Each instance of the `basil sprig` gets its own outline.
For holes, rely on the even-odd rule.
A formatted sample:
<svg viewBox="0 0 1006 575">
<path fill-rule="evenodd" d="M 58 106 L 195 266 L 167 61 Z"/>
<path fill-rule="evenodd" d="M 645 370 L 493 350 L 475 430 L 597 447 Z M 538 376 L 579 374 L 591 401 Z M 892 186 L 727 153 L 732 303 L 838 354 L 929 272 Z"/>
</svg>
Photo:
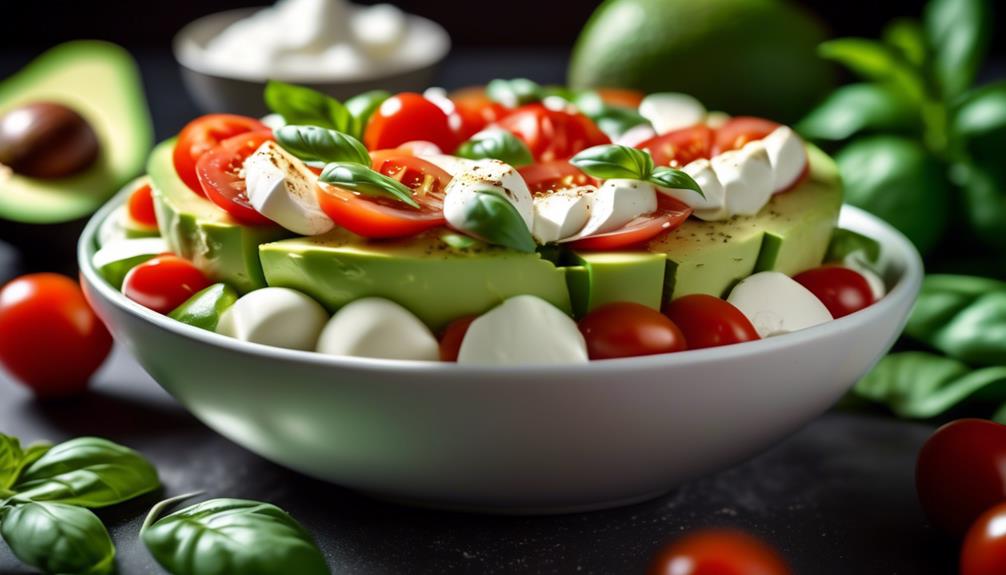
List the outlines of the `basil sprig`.
<svg viewBox="0 0 1006 575">
<path fill-rule="evenodd" d="M 494 190 L 476 190 L 473 197 L 466 203 L 462 222 L 451 222 L 457 227 L 489 243 L 528 253 L 535 251 L 536 244 L 526 223 L 514 205 Z"/>
<path fill-rule="evenodd" d="M 214 499 L 196 504 L 158 519 L 163 509 L 190 495 L 186 495 L 160 503 L 152 509 L 141 529 L 140 537 L 157 562 L 174 575 L 211 575 L 286 573 L 301 575 L 326 575 L 330 573 L 323 556 L 307 530 L 282 509 L 267 503 L 236 499 Z"/>
<path fill-rule="evenodd" d="M 287 124 L 296 124 L 316 126 L 352 134 L 355 130 L 355 118 L 343 104 L 331 97 L 312 89 L 276 81 L 269 81 L 265 88 L 264 99 L 268 108 L 273 112 L 281 115 Z"/>
<path fill-rule="evenodd" d="M 358 192 L 365 195 L 390 197 L 415 208 L 419 207 L 418 203 L 413 199 L 411 190 L 399 181 L 384 175 L 368 167 L 357 163 L 342 162 L 328 163 L 318 179 L 325 183 L 342 188 Z"/>
<path fill-rule="evenodd" d="M 660 187 L 692 190 L 704 197 L 701 187 L 686 172 L 668 167 L 655 167 L 652 158 L 648 152 L 623 145 L 610 144 L 591 147 L 576 154 L 569 162 L 590 176 L 601 179 L 630 179 L 648 182 Z"/>
<path fill-rule="evenodd" d="M 0 500 L 13 495 L 12 488 L 25 469 L 47 452 L 52 447 L 52 443 L 44 442 L 35 443 L 23 448 L 18 438 L 0 434 Z"/>
<path fill-rule="evenodd" d="M 507 107 L 514 108 L 526 104 L 540 101 L 544 94 L 542 87 L 534 81 L 524 78 L 517 78 L 508 80 L 500 79 L 495 79 L 489 82 L 486 87 L 486 94 L 491 100 Z"/>
<path fill-rule="evenodd" d="M 473 160 L 486 159 L 497 159 L 516 167 L 528 165 L 534 161 L 531 153 L 526 144 L 509 131 L 498 129 L 490 129 L 481 131 L 459 146 L 454 155 Z"/>
<path fill-rule="evenodd" d="M 353 134 L 358 139 L 362 137 L 362 133 L 369 119 L 385 100 L 391 97 L 391 93 L 383 90 L 372 90 L 357 95 L 345 101 L 345 106 L 355 120 L 355 125 L 356 129 Z"/>
<path fill-rule="evenodd" d="M 39 502 L 16 498 L 0 506 L 0 534 L 14 555 L 25 564 L 47 573 L 91 575 L 105 575 L 115 570 L 115 549 L 107 530 L 98 517 L 88 509 L 68 504 L 53 502 Z"/>
<path fill-rule="evenodd" d="M 286 125 L 276 130 L 275 135 L 278 143 L 287 151 L 304 161 L 337 162 L 347 162 L 370 166 L 370 156 L 365 146 L 357 139 L 344 133 L 334 130 L 315 126 L 293 125 Z"/>
</svg>

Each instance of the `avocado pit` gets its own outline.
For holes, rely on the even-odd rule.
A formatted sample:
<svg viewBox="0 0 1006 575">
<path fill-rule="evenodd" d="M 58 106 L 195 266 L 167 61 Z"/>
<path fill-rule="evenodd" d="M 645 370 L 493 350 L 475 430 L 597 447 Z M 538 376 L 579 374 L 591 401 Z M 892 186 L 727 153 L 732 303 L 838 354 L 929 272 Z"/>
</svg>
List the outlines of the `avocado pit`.
<svg viewBox="0 0 1006 575">
<path fill-rule="evenodd" d="M 100 149 L 98 137 L 91 125 L 79 113 L 64 105 L 51 102 L 33 102 L 12 109 L 0 116 L 0 163 L 11 169 L 14 173 L 33 178 L 50 179 L 66 177 L 80 172 L 91 166 L 97 159 Z"/>
</svg>

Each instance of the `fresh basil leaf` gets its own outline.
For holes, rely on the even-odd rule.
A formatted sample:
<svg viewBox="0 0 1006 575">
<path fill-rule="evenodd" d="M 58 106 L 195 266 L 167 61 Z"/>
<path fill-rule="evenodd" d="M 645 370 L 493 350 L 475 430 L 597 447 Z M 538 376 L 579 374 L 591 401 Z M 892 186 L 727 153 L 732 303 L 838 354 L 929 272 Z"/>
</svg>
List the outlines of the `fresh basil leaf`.
<svg viewBox="0 0 1006 575">
<path fill-rule="evenodd" d="M 18 469 L 23 456 L 23 452 L 18 438 L 10 436 L 4 434 L 0 434 L 0 491 L 6 490 L 13 484 L 16 479 Z"/>
<path fill-rule="evenodd" d="M 20 561 L 43 572 L 73 575 L 101 575 L 112 573 L 115 568 L 115 550 L 109 534 L 100 520 L 90 510 L 64 503 L 30 501 L 15 499 L 0 508 L 0 534 L 12 552 Z"/>
<path fill-rule="evenodd" d="M 990 367 L 973 370 L 965 364 L 954 359 L 923 352 L 902 352 L 885 356 L 872 371 L 855 386 L 854 392 L 864 398 L 887 405 L 898 416 L 906 418 L 929 418 L 943 413 L 968 400 L 983 403 L 1000 403 L 1006 400 L 1006 367 Z"/>
<path fill-rule="evenodd" d="M 282 509 L 267 503 L 235 499 L 215 499 L 199 503 L 157 519 L 164 505 L 155 505 L 141 530 L 141 539 L 157 562 L 174 575 L 268 575 L 275 574 L 326 575 L 330 572 L 321 552 L 306 529 Z"/>
<path fill-rule="evenodd" d="M 389 197 L 400 201 L 415 208 L 419 207 L 418 203 L 413 199 L 411 190 L 400 182 L 367 167 L 356 163 L 339 162 L 326 165 L 319 179 L 325 183 L 342 188 L 358 192 L 365 195 Z"/>
<path fill-rule="evenodd" d="M 951 101 L 972 85 L 980 68 L 991 38 L 993 20 L 989 3 L 985 0 L 932 0 L 928 3 L 924 16 L 925 33 L 932 56 L 932 70 L 946 100 Z"/>
<path fill-rule="evenodd" d="M 570 103 L 575 103 L 576 100 L 582 92 L 564 85 L 547 85 L 541 87 L 541 98 L 544 99 L 550 97 L 562 99 Z"/>
<path fill-rule="evenodd" d="M 531 153 L 526 144 L 509 131 L 498 129 L 489 129 L 476 134 L 470 139 L 460 145 L 454 155 L 473 160 L 490 158 L 500 160 L 514 167 L 518 167 L 530 164 L 534 161 Z"/>
<path fill-rule="evenodd" d="M 986 166 L 994 166 L 1001 165 L 1003 152 L 1006 148 L 1006 81 L 1000 81 L 982 87 L 967 94 L 957 109 L 952 121 L 952 131 L 960 152 L 973 161 Z"/>
<path fill-rule="evenodd" d="M 592 177 L 603 179 L 610 179 L 617 178 L 626 179 L 647 180 L 654 171 L 654 166 L 652 158 L 648 152 L 623 145 L 609 144 L 588 148 L 578 153 L 570 159 L 570 163 Z"/>
<path fill-rule="evenodd" d="M 457 227 L 489 243 L 506 247 L 523 252 L 530 253 L 535 251 L 536 244 L 526 223 L 513 204 L 495 192 L 488 191 L 476 191 L 474 198 L 466 204 L 463 221 L 457 223 Z"/>
<path fill-rule="evenodd" d="M 924 85 L 920 71 L 909 63 L 894 49 L 878 41 L 860 38 L 843 38 L 825 42 L 820 45 L 818 51 L 822 57 L 840 63 L 865 79 L 878 82 L 888 82 L 897 87 L 914 101 L 921 102 L 925 97 Z"/>
<path fill-rule="evenodd" d="M 358 139 L 361 139 L 370 118 L 384 101 L 391 97 L 391 93 L 383 90 L 372 90 L 358 95 L 346 100 L 345 106 L 354 119 L 354 127 L 352 135 Z"/>
<path fill-rule="evenodd" d="M 492 100 L 510 108 L 514 108 L 526 104 L 540 101 L 544 95 L 541 86 L 535 82 L 524 78 L 518 78 L 509 80 L 495 79 L 489 82 L 486 87 L 486 94 Z"/>
<path fill-rule="evenodd" d="M 895 20 L 885 27 L 882 37 L 885 43 L 896 49 L 905 60 L 914 66 L 922 68 L 925 64 L 927 55 L 926 41 L 922 27 L 916 20 L 902 18 Z"/>
<path fill-rule="evenodd" d="M 841 87 L 833 92 L 796 125 L 797 131 L 807 138 L 819 140 L 843 140 L 865 131 L 901 131 L 918 130 L 920 126 L 918 105 L 887 84 L 861 83 Z"/>
<path fill-rule="evenodd" d="M 694 191 L 704 198 L 704 193 L 698 183 L 688 174 L 681 170 L 664 166 L 660 166 L 655 168 L 647 181 L 659 187 L 675 189 L 685 189 Z"/>
<path fill-rule="evenodd" d="M 338 131 L 314 126 L 287 125 L 275 131 L 277 142 L 286 150 L 303 161 L 336 162 L 350 162 L 370 166 L 370 156 L 365 146 L 356 138 Z"/>
<path fill-rule="evenodd" d="M 269 81 L 266 86 L 264 95 L 265 103 L 271 111 L 281 115 L 287 124 L 311 125 L 343 132 L 352 132 L 354 127 L 353 117 L 343 104 L 331 97 L 312 89 L 276 81 Z"/>
<path fill-rule="evenodd" d="M 856 253 L 862 254 L 865 261 L 871 264 L 875 264 L 879 261 L 881 249 L 880 244 L 877 240 L 848 229 L 836 228 L 829 243 L 824 262 L 842 262 L 850 255 Z"/>
<path fill-rule="evenodd" d="M 649 124 L 649 121 L 633 108 L 612 105 L 605 103 L 598 93 L 594 91 L 585 91 L 576 96 L 573 102 L 580 112 L 592 120 L 602 132 L 613 138 L 620 136 L 630 129 L 643 124 Z"/>
<path fill-rule="evenodd" d="M 210 331 L 215 331 L 221 315 L 236 302 L 239 297 L 237 291 L 224 283 L 216 283 L 198 292 L 168 315 L 171 319 Z"/>
<path fill-rule="evenodd" d="M 983 164 L 972 162 L 966 162 L 957 166 L 963 186 L 964 208 L 965 216 L 972 232 L 986 244 L 1001 251 L 1006 251 L 1006 176 L 1006 167 L 1001 160 L 988 160 Z"/>
<path fill-rule="evenodd" d="M 122 502 L 157 489 L 160 485 L 156 470 L 148 461 L 135 451 L 104 439 L 92 437 L 81 437 L 56 445 L 25 469 L 13 487 L 18 496 L 38 501 L 54 501 L 86 507 L 102 507 Z"/>
</svg>

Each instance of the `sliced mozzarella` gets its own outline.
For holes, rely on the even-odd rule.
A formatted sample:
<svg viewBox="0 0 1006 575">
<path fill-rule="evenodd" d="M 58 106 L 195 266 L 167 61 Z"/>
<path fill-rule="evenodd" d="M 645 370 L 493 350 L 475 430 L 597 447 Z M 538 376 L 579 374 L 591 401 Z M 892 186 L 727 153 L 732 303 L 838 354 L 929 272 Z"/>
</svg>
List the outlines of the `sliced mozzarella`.
<svg viewBox="0 0 1006 575">
<path fill-rule="evenodd" d="M 99 227 L 98 234 L 98 245 L 102 247 L 128 238 L 124 223 L 127 216 L 128 218 L 128 208 L 124 205 L 117 208 L 108 215 Z"/>
<path fill-rule="evenodd" d="M 710 161 L 706 159 L 697 159 L 684 166 L 682 170 L 694 179 L 703 191 L 702 195 L 690 189 L 658 188 L 661 192 L 671 196 L 683 202 L 694 210 L 693 214 L 700 219 L 712 221 L 726 219 L 730 216 L 726 212 L 724 188 L 713 169 Z"/>
<path fill-rule="evenodd" d="M 563 240 L 570 241 L 593 235 L 614 231 L 640 216 L 654 212 L 657 208 L 656 188 L 652 185 L 639 180 L 619 179 L 609 179 L 604 182 L 601 187 L 594 192 L 590 207 L 590 218 L 578 233 Z"/>
<path fill-rule="evenodd" d="M 281 114 L 271 113 L 259 119 L 264 124 L 270 129 L 274 131 L 286 125 L 286 122 Z"/>
<path fill-rule="evenodd" d="M 507 299 L 504 303 L 474 320 L 470 326 L 462 342 L 458 357 L 458 364 L 501 365 L 531 365 L 581 363 L 589 361 L 585 341 L 575 322 L 564 313 L 546 301 L 532 295 L 522 295 Z"/>
<path fill-rule="evenodd" d="M 712 168 L 723 187 L 726 213 L 730 216 L 737 215 L 755 215 L 767 204 L 773 193 L 773 174 L 767 151 L 760 141 L 753 141 L 738 150 L 728 151 L 713 157 L 711 161 Z"/>
<path fill-rule="evenodd" d="M 642 116 L 649 120 L 658 134 L 663 134 L 674 130 L 688 127 L 703 121 L 706 115 L 706 108 L 695 98 L 685 93 L 651 93 L 640 102 L 639 112 Z"/>
<path fill-rule="evenodd" d="M 494 193 L 513 204 L 529 229 L 532 229 L 534 212 L 532 196 L 527 185 L 519 173 L 510 165 L 495 159 L 483 159 L 468 163 L 454 176 L 446 188 L 443 210 L 447 222 L 454 228 L 466 233 L 470 233 L 465 227 L 469 212 L 474 205 L 478 193 L 483 192 Z"/>
<path fill-rule="evenodd" d="M 647 123 L 642 123 L 629 129 L 622 134 L 613 139 L 614 144 L 634 147 L 656 136 L 656 132 L 652 126 Z"/>
<path fill-rule="evenodd" d="M 261 214 L 285 228 L 302 235 L 317 235 L 330 231 L 335 224 L 319 207 L 317 196 L 317 177 L 298 159 L 285 151 L 276 142 L 266 141 L 244 162 L 244 174 L 250 203 Z"/>
<path fill-rule="evenodd" d="M 307 350 L 315 349 L 319 335 L 329 318 L 325 309 L 313 299 L 298 291 L 279 287 L 268 287 L 253 291 L 243 296 L 222 314 L 216 332 L 241 340 L 290 349 Z"/>
<path fill-rule="evenodd" d="M 793 279 L 779 272 L 761 272 L 750 276 L 736 285 L 731 292 L 727 300 L 741 311 L 752 323 L 761 338 L 787 333 L 814 326 L 831 320 L 832 316 L 828 310 L 815 295 Z"/>
<path fill-rule="evenodd" d="M 773 192 L 779 192 L 785 190 L 792 186 L 803 173 L 807 166 L 807 156 L 804 142 L 793 130 L 785 126 L 781 126 L 760 141 L 767 151 L 773 174 Z"/>
<path fill-rule="evenodd" d="M 730 115 L 721 111 L 712 111 L 707 113 L 705 120 L 705 124 L 709 127 L 715 130 L 719 129 L 731 119 Z"/>
<path fill-rule="evenodd" d="M 532 234 L 540 244 L 544 244 L 561 240 L 574 235 L 582 229 L 589 219 L 593 197 L 596 188 L 592 186 L 578 186 L 578 187 L 561 190 L 534 198 L 534 209 L 535 213 Z"/>
<path fill-rule="evenodd" d="M 372 59 L 379 60 L 393 56 L 404 40 L 407 32 L 407 16 L 398 8 L 390 4 L 378 4 L 368 7 L 357 7 L 351 19 L 351 29 L 358 46 L 362 48 Z"/>
<path fill-rule="evenodd" d="M 439 343 L 430 331 L 415 315 L 396 303 L 382 298 L 371 297 L 354 301 L 340 309 L 324 327 L 317 344 L 317 352 L 330 355 L 411 360 L 437 361 L 439 357 Z"/>
<path fill-rule="evenodd" d="M 453 177 L 464 171 L 472 161 L 468 159 L 446 154 L 435 154 L 431 155 L 422 155 L 423 159 L 432 163 L 446 172 Z"/>
</svg>

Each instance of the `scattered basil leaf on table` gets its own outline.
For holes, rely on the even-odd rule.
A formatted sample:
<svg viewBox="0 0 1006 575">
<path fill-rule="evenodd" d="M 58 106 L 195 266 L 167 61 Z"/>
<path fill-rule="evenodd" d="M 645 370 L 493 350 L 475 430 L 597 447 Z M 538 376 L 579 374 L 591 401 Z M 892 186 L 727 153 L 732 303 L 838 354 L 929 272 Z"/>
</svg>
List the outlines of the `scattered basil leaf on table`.
<svg viewBox="0 0 1006 575">
<path fill-rule="evenodd" d="M 268 81 L 264 94 L 265 103 L 270 110 L 281 115 L 287 124 L 311 125 L 353 134 L 355 127 L 355 120 L 345 106 L 337 100 L 313 89 L 275 81 Z"/>
<path fill-rule="evenodd" d="M 417 202 L 413 199 L 411 190 L 399 181 L 378 172 L 368 167 L 355 163 L 337 162 L 327 164 L 319 177 L 320 181 L 342 188 L 358 192 L 365 195 L 388 197 L 397 200 L 415 208 L 420 208 Z"/>
<path fill-rule="evenodd" d="M 983 0 L 930 0 L 924 15 L 924 27 L 933 58 L 932 65 L 933 73 L 946 99 L 950 100 L 963 93 L 975 80 L 991 38 L 993 21 L 989 4 Z"/>
<path fill-rule="evenodd" d="M 210 331 L 215 331 L 221 315 L 238 300 L 239 294 L 231 287 L 222 283 L 216 283 L 196 293 L 192 297 L 170 313 L 169 317 L 181 322 Z"/>
<path fill-rule="evenodd" d="M 918 107 L 900 92 L 885 84 L 860 83 L 847 85 L 837 89 L 796 125 L 796 130 L 806 137 L 819 140 L 842 140 L 866 131 L 881 131 L 885 130 L 903 132 L 918 130 L 920 121 Z"/>
<path fill-rule="evenodd" d="M 100 520 L 88 509 L 64 503 L 30 501 L 17 498 L 0 507 L 0 533 L 14 555 L 22 562 L 44 572 L 73 575 L 101 575 L 112 573 L 115 568 L 115 550 L 109 534 Z"/>
<path fill-rule="evenodd" d="M 358 95 L 346 100 L 345 106 L 354 119 L 354 130 L 352 135 L 361 140 L 369 119 L 385 100 L 391 97 L 391 93 L 384 90 L 372 90 Z"/>
<path fill-rule="evenodd" d="M 158 519 L 161 512 L 180 498 L 176 498 L 160 503 L 152 509 L 141 529 L 140 537 L 157 562 L 174 575 L 273 575 L 277 574 L 324 575 L 330 572 L 319 549 L 308 532 L 286 512 L 271 504 L 237 499 L 214 499 L 196 504 Z"/>
<path fill-rule="evenodd" d="M 512 166 L 517 167 L 531 164 L 534 160 L 531 153 L 526 144 L 509 131 L 498 129 L 490 129 L 481 131 L 459 146 L 454 155 L 473 160 L 484 159 L 488 158 L 500 160 Z"/>
<path fill-rule="evenodd" d="M 512 203 L 493 191 L 476 191 L 474 199 L 467 204 L 463 222 L 459 222 L 459 227 L 488 242 L 523 252 L 530 253 L 535 251 L 536 244 L 526 223 Z"/>
<path fill-rule="evenodd" d="M 535 82 L 524 78 L 518 78 L 509 80 L 495 79 L 489 82 L 486 87 L 486 95 L 493 101 L 508 107 L 513 108 L 526 104 L 540 101 L 543 96 L 543 91 L 541 86 Z"/>
<path fill-rule="evenodd" d="M 303 161 L 336 162 L 345 162 L 361 164 L 369 167 L 371 163 L 369 154 L 365 146 L 357 139 L 347 134 L 335 130 L 314 126 L 288 125 L 275 130 L 275 136 L 277 141 L 284 149 Z"/>
</svg>

